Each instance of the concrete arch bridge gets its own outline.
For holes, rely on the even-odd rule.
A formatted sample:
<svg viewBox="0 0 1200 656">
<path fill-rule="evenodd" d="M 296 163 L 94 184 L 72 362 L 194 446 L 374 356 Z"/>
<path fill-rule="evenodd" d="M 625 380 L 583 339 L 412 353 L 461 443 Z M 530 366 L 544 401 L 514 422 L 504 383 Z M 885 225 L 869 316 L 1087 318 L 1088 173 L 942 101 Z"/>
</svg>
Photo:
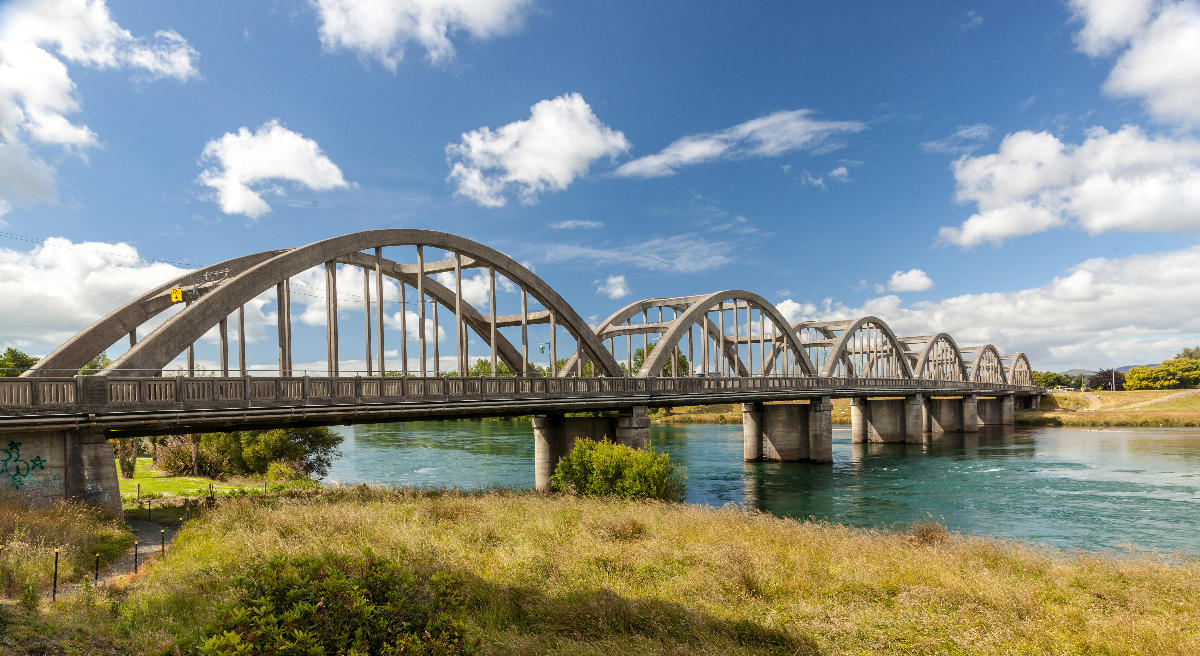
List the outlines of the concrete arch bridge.
<svg viewBox="0 0 1200 656">
<path fill-rule="evenodd" d="M 198 269 L 146 291 L 68 340 L 18 377 L 0 379 L 0 436 L 10 447 L 0 451 L 0 489 L 13 488 L 32 502 L 66 496 L 120 508 L 109 438 L 249 428 L 364 423 L 452 417 L 534 415 L 535 487 L 544 489 L 555 464 L 576 439 L 606 436 L 637 446 L 647 438 L 649 407 L 742 402 L 746 459 L 831 461 L 831 399 L 850 397 L 855 441 L 923 441 L 932 431 L 976 431 L 980 425 L 1012 423 L 1014 407 L 1035 405 L 1044 391 L 1034 385 L 1029 360 L 1023 353 L 1003 354 L 991 344 L 960 347 L 950 335 L 897 336 L 879 316 L 793 324 L 768 300 L 745 289 L 636 301 L 618 310 L 593 329 L 544 279 L 506 255 L 478 242 L 435 230 L 388 229 L 338 236 L 296 248 L 259 252 Z M 124 350 L 95 376 L 78 373 L 100 354 Z M 324 338 L 323 358 L 312 351 L 318 335 Z M 594 417 L 565 417 L 588 410 Z"/>
</svg>

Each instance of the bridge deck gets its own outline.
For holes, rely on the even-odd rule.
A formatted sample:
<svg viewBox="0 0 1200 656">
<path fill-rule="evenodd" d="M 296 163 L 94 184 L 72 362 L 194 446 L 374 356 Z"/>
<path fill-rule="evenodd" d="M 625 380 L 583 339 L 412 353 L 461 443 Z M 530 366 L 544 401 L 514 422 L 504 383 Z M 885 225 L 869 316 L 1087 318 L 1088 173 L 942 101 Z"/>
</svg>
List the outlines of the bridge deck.
<svg viewBox="0 0 1200 656">
<path fill-rule="evenodd" d="M 559 378 L 525 377 L 133 377 L 79 376 L 67 378 L 0 378 L 0 432 L 87 428 L 143 434 L 273 426 L 366 423 L 419 419 L 547 413 L 626 408 L 634 405 L 663 406 L 802 399 L 821 396 L 841 397 L 994 394 L 1038 395 L 1042 388 L 993 383 L 881 378 L 775 377 L 639 378 L 635 377 Z"/>
</svg>

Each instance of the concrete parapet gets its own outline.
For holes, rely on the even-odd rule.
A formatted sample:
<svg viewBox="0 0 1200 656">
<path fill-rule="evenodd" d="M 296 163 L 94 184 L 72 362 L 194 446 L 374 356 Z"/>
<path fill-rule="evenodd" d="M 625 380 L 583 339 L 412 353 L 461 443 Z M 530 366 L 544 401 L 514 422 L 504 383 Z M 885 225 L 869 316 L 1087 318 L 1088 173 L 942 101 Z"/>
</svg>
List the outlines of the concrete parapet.
<svg viewBox="0 0 1200 656">
<path fill-rule="evenodd" d="M 63 499 L 77 500 L 101 507 L 117 516 L 121 514 L 120 492 L 113 449 L 101 432 L 77 430 L 29 432 L 0 443 L 0 494 L 18 498 L 33 506 L 44 506 Z"/>
</svg>

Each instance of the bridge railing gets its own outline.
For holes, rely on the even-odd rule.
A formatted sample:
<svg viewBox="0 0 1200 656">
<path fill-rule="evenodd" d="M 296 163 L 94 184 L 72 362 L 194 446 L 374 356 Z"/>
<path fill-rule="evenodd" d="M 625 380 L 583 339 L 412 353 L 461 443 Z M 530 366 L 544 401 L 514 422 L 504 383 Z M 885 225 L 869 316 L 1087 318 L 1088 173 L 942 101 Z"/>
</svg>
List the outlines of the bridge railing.
<svg viewBox="0 0 1200 656">
<path fill-rule="evenodd" d="M 382 404 L 412 402 L 444 402 L 519 399 L 560 399 L 606 397 L 743 396 L 748 392 L 827 392 L 834 395 L 866 392 L 882 396 L 922 392 L 930 394 L 993 393 L 1040 394 L 1041 388 L 989 383 L 883 378 L 745 377 L 636 378 L 628 377 L 572 378 L 540 377 L 338 377 L 140 377 L 77 376 L 69 378 L 0 378 L 0 415 L 143 411 L 182 409 L 278 407 L 318 405 Z"/>
</svg>

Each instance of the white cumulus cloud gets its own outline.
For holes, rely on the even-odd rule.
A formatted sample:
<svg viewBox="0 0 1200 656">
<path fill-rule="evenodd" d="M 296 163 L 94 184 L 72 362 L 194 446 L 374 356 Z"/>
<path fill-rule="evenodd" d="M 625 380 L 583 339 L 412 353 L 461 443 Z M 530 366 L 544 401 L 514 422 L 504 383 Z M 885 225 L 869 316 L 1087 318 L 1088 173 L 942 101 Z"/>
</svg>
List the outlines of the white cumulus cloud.
<svg viewBox="0 0 1200 656">
<path fill-rule="evenodd" d="M 330 50 L 345 49 L 358 52 L 361 56 L 377 58 L 387 68 L 394 70 L 403 57 L 406 45 L 413 42 L 424 48 L 430 61 L 434 63 L 444 63 L 455 58 L 455 49 L 450 36 L 456 32 L 464 32 L 471 37 L 480 40 L 508 34 L 519 28 L 526 8 L 531 4 L 530 0 L 313 0 L 319 19 L 318 33 L 323 47 Z"/>
<path fill-rule="evenodd" d="M 1106 93 L 1118 97 L 1142 99 L 1148 111 L 1158 119 L 1194 124 L 1200 121 L 1200 5 L 1193 0 L 1171 1 L 1139 0 L 1071 0 L 1072 11 L 1082 26 L 1075 40 L 1080 50 L 1093 57 L 1106 57 L 1116 53 L 1116 61 L 1103 88 Z"/>
<path fill-rule="evenodd" d="M 104 0 L 16 0 L 0 8 L 0 199 L 5 207 L 55 201 L 55 170 L 35 149 L 46 145 L 81 155 L 101 142 L 98 135 L 86 125 L 73 122 L 71 116 L 81 111 L 81 100 L 69 72 L 69 65 L 98 69 L 126 69 L 148 79 L 171 78 L 183 81 L 197 76 L 197 53 L 182 36 L 171 30 L 159 30 L 151 37 L 136 37 L 114 21 Z"/>
<path fill-rule="evenodd" d="M 837 136 L 866 130 L 866 124 L 855 121 L 826 121 L 813 118 L 814 110 L 801 109 L 777 112 L 718 131 L 681 137 L 657 153 L 641 157 L 622 164 L 614 173 L 619 176 L 650 178 L 673 175 L 680 167 L 723 159 L 754 157 L 771 157 L 798 150 L 818 150 L 834 147 L 833 141 Z"/>
<path fill-rule="evenodd" d="M 940 237 L 947 242 L 969 247 L 986 242 L 998 243 L 1010 237 L 1029 234 L 1064 225 L 1074 225 L 1092 234 L 1113 230 L 1142 231 L 1176 231 L 1200 229 L 1200 141 L 1190 138 L 1153 138 L 1134 126 L 1126 126 L 1115 132 L 1094 127 L 1081 144 L 1066 144 L 1047 132 L 1022 131 L 1006 136 L 996 153 L 958 159 L 953 166 L 959 202 L 976 204 L 977 211 L 960 226 L 941 228 Z"/>
<path fill-rule="evenodd" d="M 992 342 L 1004 353 L 1026 351 L 1036 370 L 1061 370 L 1078 366 L 1093 367 L 1157 362 L 1172 356 L 1182 347 L 1200 343 L 1200 316 L 1194 310 L 1195 298 L 1200 298 L 1200 246 L 1175 251 L 1086 260 L 1042 285 L 1020 290 L 967 294 L 906 304 L 895 294 L 882 295 L 853 308 L 827 298 L 819 304 L 784 301 L 778 305 L 793 320 L 831 319 L 873 315 L 883 318 L 899 335 L 918 335 L 944 331 L 950 333 L 961 347 Z"/>
<path fill-rule="evenodd" d="M 228 214 L 240 213 L 255 219 L 271 210 L 262 196 L 264 192 L 280 194 L 285 192 L 277 185 L 262 186 L 272 181 L 290 181 L 317 192 L 348 186 L 340 170 L 321 150 L 316 142 L 284 127 L 278 120 L 271 120 L 252 132 L 245 127 L 206 143 L 200 159 L 209 166 L 199 176 L 198 181 L 214 189 L 222 211 Z"/>
<path fill-rule="evenodd" d="M 630 291 L 626 279 L 624 275 L 611 275 L 606 277 L 603 281 L 593 281 L 597 283 L 596 292 L 606 296 L 611 299 L 618 299 L 629 295 Z"/>
<path fill-rule="evenodd" d="M 515 192 L 523 202 L 533 202 L 539 194 L 549 191 L 561 191 L 587 172 L 593 162 L 604 157 L 613 157 L 628 150 L 629 144 L 624 135 L 600 122 L 582 96 L 577 93 L 569 93 L 532 105 L 530 119 L 516 121 L 494 130 L 484 127 L 463 134 L 459 143 L 447 145 L 446 152 L 452 168 L 447 180 L 457 185 L 456 193 L 487 207 L 505 206 L 509 192 Z"/>
<path fill-rule="evenodd" d="M 917 292 L 926 291 L 933 287 L 933 282 L 923 270 L 915 268 L 907 271 L 897 271 L 893 273 L 887 284 L 887 289 L 894 292 Z"/>
</svg>

